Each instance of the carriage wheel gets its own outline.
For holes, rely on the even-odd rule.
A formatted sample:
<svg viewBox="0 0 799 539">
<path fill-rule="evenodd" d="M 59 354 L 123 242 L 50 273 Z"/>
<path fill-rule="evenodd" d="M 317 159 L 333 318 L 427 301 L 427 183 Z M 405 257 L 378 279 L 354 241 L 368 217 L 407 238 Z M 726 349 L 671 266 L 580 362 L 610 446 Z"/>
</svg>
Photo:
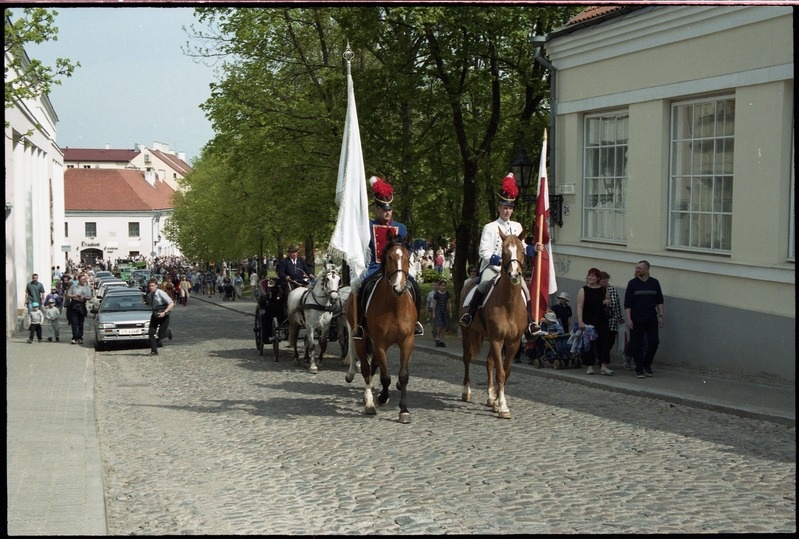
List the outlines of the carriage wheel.
<svg viewBox="0 0 799 539">
<path fill-rule="evenodd" d="M 535 368 L 540 368 L 543 366 L 542 362 L 540 358 L 534 358 L 532 364 L 534 367 Z"/>
<path fill-rule="evenodd" d="M 260 312 L 260 308 L 257 307 L 255 314 L 255 323 L 254 330 L 255 336 L 256 346 L 259 352 L 259 355 L 263 355 L 264 342 L 263 335 L 263 329 L 262 320 Z"/>
<path fill-rule="evenodd" d="M 273 318 L 272 327 L 273 331 L 272 332 L 272 339 L 273 353 L 275 361 L 278 361 L 279 347 L 279 338 L 278 323 L 277 318 Z"/>
<path fill-rule="evenodd" d="M 553 360 L 553 368 L 557 370 L 562 368 L 565 366 L 561 361 L 560 359 L 557 359 Z"/>
</svg>

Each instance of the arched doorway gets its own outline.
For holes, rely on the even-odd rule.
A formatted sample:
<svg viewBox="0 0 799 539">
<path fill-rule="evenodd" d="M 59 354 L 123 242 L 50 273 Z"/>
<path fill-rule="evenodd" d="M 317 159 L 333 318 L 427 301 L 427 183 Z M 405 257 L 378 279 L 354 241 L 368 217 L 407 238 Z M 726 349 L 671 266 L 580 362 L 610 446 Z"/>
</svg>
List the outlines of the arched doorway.
<svg viewBox="0 0 799 539">
<path fill-rule="evenodd" d="M 87 248 L 80 251 L 80 256 L 82 263 L 92 267 L 95 265 L 97 260 L 103 258 L 103 251 L 100 249 L 91 248 Z"/>
</svg>

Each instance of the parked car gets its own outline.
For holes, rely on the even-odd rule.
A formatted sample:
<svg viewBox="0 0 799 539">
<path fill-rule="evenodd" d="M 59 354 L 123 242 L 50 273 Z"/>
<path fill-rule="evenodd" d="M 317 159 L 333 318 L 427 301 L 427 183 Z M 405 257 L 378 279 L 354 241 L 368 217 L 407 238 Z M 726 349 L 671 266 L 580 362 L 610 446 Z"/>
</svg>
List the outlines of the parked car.
<svg viewBox="0 0 799 539">
<path fill-rule="evenodd" d="M 136 287 L 144 291 L 146 290 L 147 286 L 147 282 L 150 278 L 152 274 L 149 270 L 134 270 L 128 280 L 128 284 L 132 287 Z"/>
<path fill-rule="evenodd" d="M 96 310 L 95 326 L 95 349 L 99 351 L 103 350 L 107 344 L 117 342 L 141 341 L 145 344 L 148 340 L 149 322 L 153 310 L 144 303 L 144 295 L 140 292 L 135 294 L 120 293 L 108 295 Z"/>
<path fill-rule="evenodd" d="M 127 283 L 118 279 L 117 281 L 104 281 L 101 285 L 97 290 L 93 297 L 90 301 L 88 306 L 91 310 L 91 305 L 99 305 L 102 301 L 103 297 L 107 294 L 108 291 L 114 288 L 129 288 Z"/>
<path fill-rule="evenodd" d="M 99 278 L 95 278 L 92 283 L 95 289 L 99 289 L 101 285 L 110 282 L 124 282 L 123 280 L 112 275 L 113 276 L 104 276 Z"/>
</svg>

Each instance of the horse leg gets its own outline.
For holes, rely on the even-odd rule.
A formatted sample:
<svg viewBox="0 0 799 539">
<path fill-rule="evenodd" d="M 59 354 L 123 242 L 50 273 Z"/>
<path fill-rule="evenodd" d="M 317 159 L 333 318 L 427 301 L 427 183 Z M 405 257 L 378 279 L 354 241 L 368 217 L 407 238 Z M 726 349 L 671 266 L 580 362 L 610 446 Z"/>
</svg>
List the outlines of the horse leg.
<svg viewBox="0 0 799 539">
<path fill-rule="evenodd" d="M 411 353 L 413 347 L 413 343 L 412 339 L 406 339 L 400 349 L 400 368 L 398 376 L 398 383 L 400 392 L 399 413 L 399 422 L 402 424 L 409 424 L 411 421 L 411 416 L 407 406 L 407 387 L 409 380 L 409 365 Z"/>
<path fill-rule="evenodd" d="M 472 394 L 470 384 L 470 365 L 472 357 L 472 342 L 468 328 L 463 328 L 462 339 L 463 354 L 462 358 L 464 366 L 464 374 L 461 399 L 464 402 L 471 402 Z"/>
<path fill-rule="evenodd" d="M 380 374 L 380 380 L 382 389 L 377 398 L 378 405 L 382 406 L 388 403 L 389 399 L 389 387 L 391 382 L 391 378 L 388 372 L 387 363 L 387 359 L 385 350 L 376 347 L 373 351 L 372 366 L 372 370 L 373 378 L 379 368 Z"/>
<path fill-rule="evenodd" d="M 299 364 L 299 356 L 297 348 L 297 343 L 299 328 L 293 321 L 290 321 L 289 326 L 288 344 L 289 348 L 294 350 L 294 354 L 293 358 L 295 363 Z"/>
<path fill-rule="evenodd" d="M 308 369 L 310 373 L 316 374 L 318 370 L 315 358 L 315 345 L 314 332 L 311 328 L 306 335 L 306 344 L 305 361 L 309 364 Z"/>
<path fill-rule="evenodd" d="M 498 413 L 498 417 L 504 419 L 511 419 L 511 414 L 507 404 L 505 393 L 505 386 L 509 377 L 512 361 L 520 345 L 520 340 L 508 342 L 505 346 L 506 352 L 505 357 L 498 362 L 497 377 L 498 394 L 497 401 L 497 408 L 494 410 Z"/>
<path fill-rule="evenodd" d="M 495 376 L 497 372 L 497 368 L 501 359 L 501 343 L 492 341 L 489 344 L 489 351 L 486 363 L 488 389 L 487 406 L 491 407 L 493 412 L 498 412 L 498 404 L 496 400 L 497 396 L 495 382 Z"/>
<path fill-rule="evenodd" d="M 373 367 L 374 361 L 367 352 L 366 360 L 361 362 L 361 372 L 365 382 L 364 399 L 364 413 L 367 415 L 376 415 L 376 410 L 372 388 L 374 377 L 374 371 Z"/>
</svg>

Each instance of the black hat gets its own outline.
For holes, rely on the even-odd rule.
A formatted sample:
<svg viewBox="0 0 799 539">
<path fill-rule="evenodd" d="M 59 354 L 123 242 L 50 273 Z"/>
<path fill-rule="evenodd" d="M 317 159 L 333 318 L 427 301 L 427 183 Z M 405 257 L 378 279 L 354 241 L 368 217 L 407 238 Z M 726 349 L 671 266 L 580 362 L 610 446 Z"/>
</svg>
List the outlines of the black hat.
<svg viewBox="0 0 799 539">
<path fill-rule="evenodd" d="M 385 180 L 376 176 L 372 176 L 369 181 L 370 184 L 373 190 L 373 198 L 375 206 L 387 211 L 392 210 L 393 192 L 393 187 Z"/>
</svg>

